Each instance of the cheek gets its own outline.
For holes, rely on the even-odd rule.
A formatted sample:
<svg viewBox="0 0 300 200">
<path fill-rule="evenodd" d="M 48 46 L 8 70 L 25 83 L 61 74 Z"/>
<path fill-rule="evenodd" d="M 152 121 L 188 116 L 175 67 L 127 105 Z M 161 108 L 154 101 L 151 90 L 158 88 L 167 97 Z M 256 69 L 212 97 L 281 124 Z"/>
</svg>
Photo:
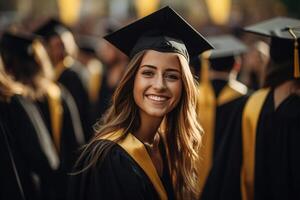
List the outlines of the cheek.
<svg viewBox="0 0 300 200">
<path fill-rule="evenodd" d="M 174 100 L 173 101 L 174 107 L 177 105 L 181 98 L 182 94 L 182 83 L 177 83 L 179 84 L 174 85 L 170 88 L 172 92 Z"/>
<path fill-rule="evenodd" d="M 140 100 L 141 100 L 142 97 L 143 99 L 143 90 L 144 86 L 143 85 L 143 81 L 142 81 L 137 77 L 136 77 L 134 82 L 133 93 L 134 100 L 137 105 L 138 105 Z"/>
</svg>

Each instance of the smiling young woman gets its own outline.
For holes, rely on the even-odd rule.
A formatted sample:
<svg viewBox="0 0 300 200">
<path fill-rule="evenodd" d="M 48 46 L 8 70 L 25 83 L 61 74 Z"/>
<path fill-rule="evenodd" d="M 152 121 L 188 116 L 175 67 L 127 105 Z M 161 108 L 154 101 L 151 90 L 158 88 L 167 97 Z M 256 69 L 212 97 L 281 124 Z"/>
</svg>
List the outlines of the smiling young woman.
<svg viewBox="0 0 300 200">
<path fill-rule="evenodd" d="M 197 199 L 199 191 L 197 166 L 199 159 L 198 151 L 200 147 L 202 130 L 197 120 L 196 108 L 197 102 L 197 92 L 196 85 L 188 64 L 189 55 L 195 55 L 211 47 L 198 32 L 193 29 L 178 16 L 171 8 L 166 7 L 106 37 L 106 39 L 123 51 L 126 55 L 130 56 L 131 60 L 123 77 L 113 96 L 111 105 L 106 114 L 99 122 L 96 131 L 96 135 L 83 151 L 71 181 L 70 199 Z M 129 38 L 126 44 L 122 44 L 125 38 Z M 179 34 L 178 30 L 186 30 Z M 166 26 L 166 24 L 173 24 L 173 26 Z M 194 41 L 188 41 L 194 37 Z M 165 19 L 160 24 L 161 19 Z"/>
</svg>

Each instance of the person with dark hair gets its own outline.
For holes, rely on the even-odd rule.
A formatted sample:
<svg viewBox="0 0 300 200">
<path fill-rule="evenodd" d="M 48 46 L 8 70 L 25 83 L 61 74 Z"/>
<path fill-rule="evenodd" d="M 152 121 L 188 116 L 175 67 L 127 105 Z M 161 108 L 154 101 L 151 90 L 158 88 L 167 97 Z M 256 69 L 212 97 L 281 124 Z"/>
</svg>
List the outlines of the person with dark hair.
<svg viewBox="0 0 300 200">
<path fill-rule="evenodd" d="M 0 189 L 0 199 L 19 199 L 24 200 L 28 199 L 37 200 L 52 200 L 56 199 L 56 189 L 57 175 L 56 171 L 59 167 L 60 163 L 55 147 L 49 135 L 49 133 L 36 106 L 27 98 L 28 92 L 22 85 L 13 81 L 8 74 L 4 72 L 4 67 L 0 65 L 0 134 L 0 141 L 1 145 L 0 158 Z M 16 54 L 20 49 L 14 49 Z M 1 44 L 1 55 L 3 51 Z"/>
<path fill-rule="evenodd" d="M 257 200 L 264 199 L 300 199 L 300 194 L 299 190 L 300 182 L 300 157 L 297 155 L 300 150 L 298 142 L 300 138 L 300 125 L 299 121 L 300 117 L 300 89 L 299 50 L 300 34 L 299 32 L 300 20 L 283 17 L 278 17 L 255 24 L 245 28 L 246 31 L 265 36 L 270 38 L 270 61 L 267 69 L 264 88 L 254 93 L 248 100 L 244 109 L 242 128 L 242 138 L 243 156 L 241 172 L 241 189 L 243 199 L 253 199 Z"/>
<path fill-rule="evenodd" d="M 97 108 L 97 112 L 98 114 L 97 118 L 99 119 L 105 112 L 109 107 L 111 103 L 112 96 L 120 81 L 125 71 L 129 61 L 126 55 L 121 51 L 113 45 L 106 40 L 102 39 L 99 48 L 99 56 L 103 64 L 104 68 L 103 79 L 100 91 L 98 98 L 99 98 L 99 104 Z M 102 24 L 105 34 L 109 34 L 114 32 L 120 28 L 121 28 L 121 23 L 117 20 L 111 19 L 113 18 L 109 18 L 104 20 L 103 25 Z"/>
<path fill-rule="evenodd" d="M 102 112 L 99 107 L 106 107 L 101 104 L 105 104 L 100 94 L 103 87 L 103 81 L 105 74 L 104 66 L 98 57 L 98 46 L 100 42 L 99 39 L 94 36 L 89 35 L 79 34 L 77 38 L 79 50 L 77 58 L 79 62 L 81 62 L 87 69 L 89 73 L 89 97 L 91 105 L 91 120 L 94 124 L 101 116 Z"/>
<path fill-rule="evenodd" d="M 232 129 L 228 132 L 231 139 L 223 142 L 220 152 L 209 177 L 211 187 L 207 195 L 207 199 L 214 200 L 225 200 L 229 199 L 240 200 L 284 199 L 291 200 L 300 198 L 300 194 L 298 189 L 300 184 L 300 158 L 298 155 L 300 148 L 298 143 L 299 139 L 300 125 L 299 121 L 300 117 L 300 113 L 299 80 L 300 76 L 299 69 L 299 56 L 298 45 L 300 36 L 299 31 L 300 20 L 293 19 L 282 17 L 278 17 L 246 27 L 245 31 L 265 36 L 270 38 L 270 58 L 265 79 L 265 87 L 253 93 L 248 99 L 243 107 L 242 112 L 241 123 L 232 124 Z M 230 145 L 231 145 L 230 151 L 222 151 Z"/>
<path fill-rule="evenodd" d="M 231 121 L 237 120 L 237 111 L 240 103 L 245 101 L 247 92 L 247 87 L 236 79 L 237 74 L 241 65 L 241 56 L 248 48 L 238 39 L 230 35 L 218 35 L 220 36 L 208 37 L 208 39 L 215 48 L 207 55 L 202 55 L 202 75 L 199 87 L 199 111 L 198 111 L 200 122 L 205 132 L 203 139 L 203 146 L 201 149 L 200 153 L 202 160 L 199 167 L 200 171 L 200 181 L 201 189 L 204 189 L 208 176 L 215 159 L 219 152 L 223 141 L 227 136 L 225 132 Z M 207 58 L 203 58 L 203 56 L 207 56 Z"/>
<path fill-rule="evenodd" d="M 16 81 L 23 85 L 23 87 L 29 93 L 28 100 L 36 104 L 38 111 L 42 117 L 41 121 L 45 122 L 47 128 L 54 143 L 61 162 L 59 173 L 60 173 L 61 180 L 57 180 L 61 187 L 57 187 L 61 192 L 57 191 L 57 195 L 62 195 L 66 190 L 66 185 L 67 173 L 70 172 L 77 158 L 77 152 L 80 146 L 84 144 L 84 137 L 76 105 L 71 95 L 67 90 L 60 87 L 51 81 L 50 77 L 47 73 L 47 70 L 52 70 L 51 64 L 45 49 L 39 39 L 29 34 L 13 33 L 7 32 L 2 36 L 1 47 L 1 52 L 3 56 L 4 67 L 8 74 Z M 12 47 L 18 47 L 17 51 Z"/>
<path fill-rule="evenodd" d="M 83 199 L 87 200 L 98 199 L 195 199 L 199 196 L 199 173 L 197 169 L 199 161 L 198 152 L 200 148 L 202 129 L 198 122 L 196 110 L 197 102 L 197 87 L 189 66 L 189 57 L 197 55 L 204 51 L 212 48 L 210 44 L 172 9 L 169 7 L 165 7 L 104 37 L 111 43 L 126 54 L 131 60 L 124 75 L 114 93 L 111 106 L 98 125 L 97 133 L 84 150 L 71 178 L 70 199 Z"/>
<path fill-rule="evenodd" d="M 92 128 L 93 122 L 91 122 L 90 110 L 89 89 L 89 75 L 87 70 L 77 59 L 78 48 L 75 42 L 74 37 L 71 31 L 63 24 L 59 21 L 55 19 L 50 18 L 34 30 L 34 34 L 41 36 L 45 40 L 45 45 L 55 72 L 55 81 L 61 84 L 70 92 L 74 99 L 80 115 L 80 119 L 83 129 L 86 141 L 88 141 L 92 134 Z"/>
</svg>

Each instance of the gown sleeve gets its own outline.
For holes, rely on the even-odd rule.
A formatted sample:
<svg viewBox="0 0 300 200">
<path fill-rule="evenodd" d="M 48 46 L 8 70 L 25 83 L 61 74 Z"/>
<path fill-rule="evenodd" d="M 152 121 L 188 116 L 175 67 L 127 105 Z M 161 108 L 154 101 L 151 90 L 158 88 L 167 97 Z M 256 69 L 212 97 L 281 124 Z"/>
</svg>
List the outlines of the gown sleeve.
<svg viewBox="0 0 300 200">
<path fill-rule="evenodd" d="M 86 200 L 94 200 L 99 199 L 104 200 L 109 199 L 113 200 L 122 199 L 138 200 L 158 199 L 157 193 L 149 179 L 143 171 L 138 165 L 122 148 L 115 144 L 114 146 L 105 157 L 102 163 L 90 168 L 79 174 L 70 177 L 70 182 L 69 199 Z"/>
</svg>

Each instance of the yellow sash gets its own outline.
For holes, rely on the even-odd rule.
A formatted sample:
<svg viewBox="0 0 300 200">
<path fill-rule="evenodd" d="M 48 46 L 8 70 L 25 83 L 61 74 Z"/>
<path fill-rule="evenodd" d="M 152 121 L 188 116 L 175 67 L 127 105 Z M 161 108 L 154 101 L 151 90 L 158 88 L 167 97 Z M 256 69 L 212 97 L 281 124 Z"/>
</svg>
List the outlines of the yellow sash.
<svg viewBox="0 0 300 200">
<path fill-rule="evenodd" d="M 99 91 L 101 87 L 103 74 L 103 66 L 101 62 L 95 59 L 93 59 L 88 63 L 87 68 L 90 74 L 89 85 L 89 97 L 91 101 L 92 102 L 96 102 L 98 98 Z"/>
<path fill-rule="evenodd" d="M 254 177 L 255 155 L 255 145 L 257 125 L 258 119 L 263 105 L 268 94 L 270 90 L 268 89 L 261 89 L 254 93 L 249 99 L 246 104 L 243 112 L 242 121 L 242 134 L 243 158 L 241 172 L 241 184 L 242 200 L 254 200 Z"/>
<path fill-rule="evenodd" d="M 63 115 L 63 108 L 61 102 L 61 92 L 59 87 L 54 83 L 49 83 L 49 85 L 47 89 L 47 96 L 48 100 L 49 108 L 51 123 L 52 130 L 54 143 L 56 147 L 58 152 L 60 151 L 60 146 L 61 134 Z"/>
<path fill-rule="evenodd" d="M 55 80 L 58 80 L 59 78 L 66 68 L 69 68 L 73 63 L 74 65 L 74 61 L 72 57 L 70 56 L 66 56 L 63 60 L 63 61 L 56 65 L 55 70 L 54 68 L 55 74 Z"/>
<path fill-rule="evenodd" d="M 124 139 L 118 142 L 118 146 L 119 145 L 133 158 L 144 171 L 147 175 L 152 183 L 159 196 L 161 200 L 166 200 L 168 199 L 167 194 L 154 165 L 145 147 L 142 142 L 141 142 L 135 137 L 130 133 Z M 123 135 L 123 133 L 121 130 L 104 136 L 100 139 L 107 139 L 105 140 L 115 141 L 115 140 Z"/>
<path fill-rule="evenodd" d="M 202 140 L 203 146 L 201 149 L 200 154 L 202 159 L 201 163 L 199 167 L 200 177 L 199 176 L 200 184 L 200 191 L 202 191 L 206 181 L 208 175 L 211 168 L 213 155 L 214 135 L 216 107 L 222 105 L 246 94 L 247 92 L 247 87 L 235 80 L 231 80 L 222 90 L 217 99 L 216 97 L 213 88 L 210 82 L 202 82 L 199 86 L 198 111 L 199 119 L 205 133 Z"/>
</svg>

